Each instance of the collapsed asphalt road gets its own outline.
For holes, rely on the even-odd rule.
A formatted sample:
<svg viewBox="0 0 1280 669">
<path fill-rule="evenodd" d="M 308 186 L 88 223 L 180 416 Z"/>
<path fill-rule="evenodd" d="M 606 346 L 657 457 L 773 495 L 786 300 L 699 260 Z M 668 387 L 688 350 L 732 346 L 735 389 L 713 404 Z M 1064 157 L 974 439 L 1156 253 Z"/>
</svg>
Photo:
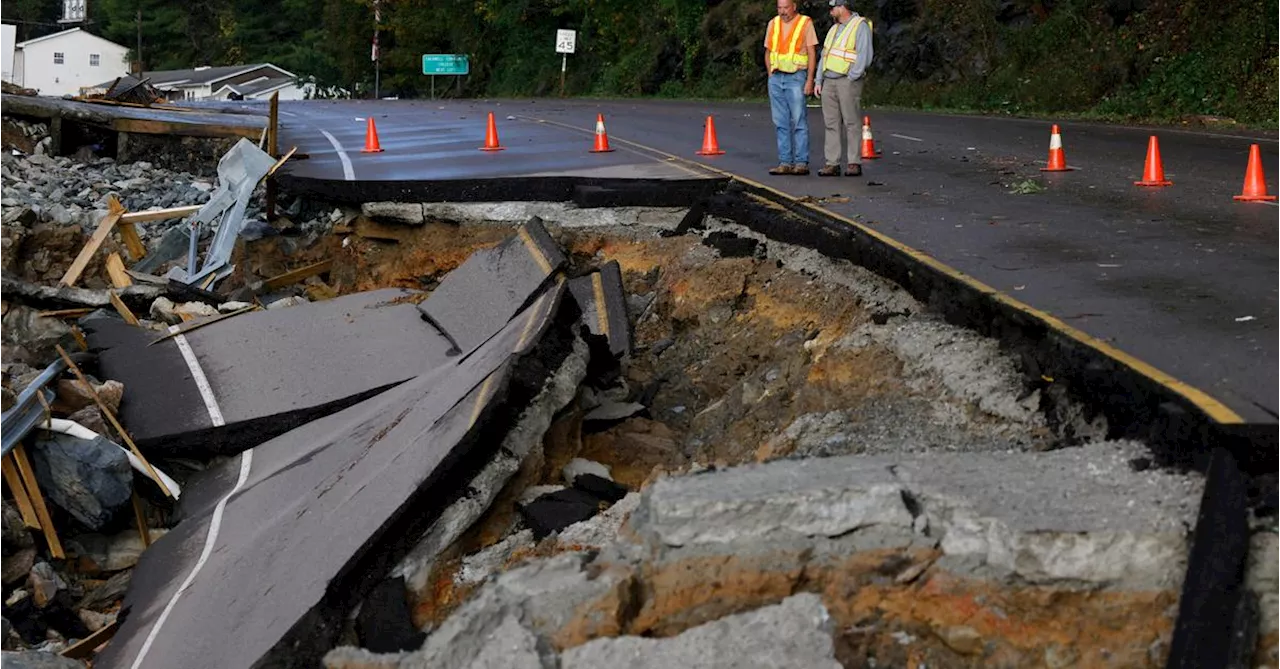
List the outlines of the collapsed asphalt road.
<svg viewBox="0 0 1280 669">
<path fill-rule="evenodd" d="M 138 363 L 158 363 L 170 377 L 113 380 L 117 409 L 147 429 L 147 403 L 199 417 L 147 445 L 161 467 L 190 471 L 176 513 L 147 518 L 172 532 L 145 553 L 123 608 L 111 614 L 121 630 L 96 661 L 114 665 L 315 664 L 322 653 L 328 666 L 462 666 L 497 654 L 545 667 L 592 665 L 640 647 L 681 666 L 709 650 L 729 665 L 746 629 L 768 628 L 760 639 L 787 639 L 814 664 L 967 666 L 976 661 L 1027 664 L 1076 661 L 1127 666 L 1244 652 L 1274 657 L 1275 635 L 1224 635 L 1227 651 L 1209 634 L 1235 625 L 1237 606 L 1260 596 L 1261 628 L 1273 628 L 1275 552 L 1273 442 L 1229 443 L 1196 397 L 1109 356 L 1106 349 L 918 259 L 859 237 L 856 231 L 734 186 L 687 209 L 594 209 L 562 203 L 367 203 L 361 212 L 341 209 L 239 245 L 228 291 L 272 306 L 219 311 L 193 290 L 177 306 L 155 299 L 142 314 L 170 320 L 183 338 L 145 317 L 137 327 L 108 325 L 100 311 L 79 320 L 101 361 L 90 372 L 129 375 L 125 351 Z M 63 585 L 33 565 L 22 623 L 54 621 L 38 602 L 80 586 L 86 539 L 78 535 Z M 414 364 L 331 365 L 300 358 L 281 341 L 359 362 L 383 337 Z M 264 374 L 289 361 L 314 368 L 263 393 Z M 43 291 L 27 285 L 20 298 L 38 305 Z M 32 305 L 6 309 L 6 329 Z M 962 619 L 931 615 L 964 603 Z M 50 626 L 78 639 L 83 632 L 58 621 Z M 177 310 L 199 320 L 179 326 Z"/>
</svg>

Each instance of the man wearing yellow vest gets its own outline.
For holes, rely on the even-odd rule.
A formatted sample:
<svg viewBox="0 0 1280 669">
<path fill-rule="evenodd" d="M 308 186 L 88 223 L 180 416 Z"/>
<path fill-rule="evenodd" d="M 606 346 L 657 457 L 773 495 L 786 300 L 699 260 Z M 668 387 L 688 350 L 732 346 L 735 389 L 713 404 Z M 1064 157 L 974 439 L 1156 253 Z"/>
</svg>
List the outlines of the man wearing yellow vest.
<svg viewBox="0 0 1280 669">
<path fill-rule="evenodd" d="M 824 167 L 818 171 L 819 176 L 840 176 L 842 156 L 847 150 L 848 162 L 846 172 L 847 176 L 861 176 L 862 172 L 860 147 L 861 97 L 866 69 L 873 60 L 872 31 L 870 21 L 851 10 L 851 0 L 830 0 L 831 15 L 835 22 L 826 35 L 822 56 L 818 69 L 820 74 L 815 90 L 821 98 L 825 129 L 824 140 Z"/>
<path fill-rule="evenodd" d="M 794 0 L 777 0 L 777 16 L 770 21 L 767 27 L 764 45 L 772 118 L 776 131 L 779 165 L 768 172 L 775 175 L 809 175 L 809 137 L 806 102 L 807 96 L 813 93 L 817 39 L 811 18 L 798 14 Z"/>
</svg>

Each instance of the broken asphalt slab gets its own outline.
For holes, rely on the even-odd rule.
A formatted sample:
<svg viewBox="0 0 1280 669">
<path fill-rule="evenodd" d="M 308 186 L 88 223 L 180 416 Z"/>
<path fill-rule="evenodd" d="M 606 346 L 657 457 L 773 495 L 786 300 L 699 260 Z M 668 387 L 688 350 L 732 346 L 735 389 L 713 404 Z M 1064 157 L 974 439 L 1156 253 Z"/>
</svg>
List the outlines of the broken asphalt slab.
<svg viewBox="0 0 1280 669">
<path fill-rule="evenodd" d="M 554 370 L 564 361 L 576 332 L 577 309 L 563 308 L 564 281 L 543 288 L 535 301 L 469 356 L 453 358 L 390 391 L 278 437 L 231 460 L 192 487 L 198 508 L 188 508 L 187 519 L 143 556 L 123 608 L 121 630 L 96 665 L 104 667 L 312 666 L 335 638 L 343 616 L 383 575 L 440 510 L 440 499 L 474 448 L 485 456 Z"/>
<path fill-rule="evenodd" d="M 84 323 L 90 349 L 99 353 L 99 368 L 103 377 L 120 380 L 129 390 L 120 412 L 121 421 L 142 450 L 165 455 L 233 454 L 315 418 L 337 411 L 423 372 L 448 359 L 451 346 L 441 334 L 418 316 L 410 290 L 382 289 L 286 309 L 247 313 L 159 341 L 163 335 L 113 319 L 97 319 Z"/>
<path fill-rule="evenodd" d="M 130 397 L 121 407 L 121 420 L 141 448 L 164 454 L 233 454 L 305 423 L 344 408 L 435 367 L 452 357 L 468 355 L 514 316 L 566 259 L 536 218 L 518 229 L 518 234 L 497 247 L 476 252 L 419 305 L 420 293 L 397 289 L 370 291 L 290 308 L 247 313 L 158 341 L 157 334 L 110 318 L 85 324 L 91 350 L 98 352 L 101 373 L 130 387 Z"/>
<path fill-rule="evenodd" d="M 630 352 L 631 346 L 630 322 L 627 315 L 626 295 L 622 281 L 620 266 L 617 261 L 608 261 L 598 271 L 570 280 L 569 290 L 583 312 L 583 319 L 592 334 L 607 337 L 611 351 L 615 356 L 620 357 Z"/>
<path fill-rule="evenodd" d="M 561 268 L 567 258 L 536 217 L 517 229 L 517 235 L 492 248 L 476 251 L 460 266 L 449 274 L 419 307 L 425 319 L 440 329 L 463 354 L 467 354 L 479 346 L 518 311 L 547 277 Z"/>
</svg>

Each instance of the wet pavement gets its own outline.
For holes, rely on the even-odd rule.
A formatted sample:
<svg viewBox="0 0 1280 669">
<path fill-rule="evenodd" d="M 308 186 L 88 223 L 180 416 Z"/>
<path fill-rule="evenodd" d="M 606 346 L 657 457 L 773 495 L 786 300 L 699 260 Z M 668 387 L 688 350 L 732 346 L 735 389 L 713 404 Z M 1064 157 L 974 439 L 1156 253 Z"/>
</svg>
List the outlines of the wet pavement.
<svg viewBox="0 0 1280 669">
<path fill-rule="evenodd" d="M 415 180 L 567 175 L 691 178 L 689 169 L 662 152 L 754 180 L 792 195 L 826 199 L 818 203 L 915 248 L 1215 396 L 1247 420 L 1275 422 L 1277 406 L 1277 261 L 1277 207 L 1232 201 L 1242 184 L 1249 144 L 1259 142 L 1274 193 L 1278 145 L 1272 136 L 1061 123 L 1069 173 L 1041 173 L 1048 151 L 1050 121 L 871 111 L 880 160 L 867 161 L 863 178 L 775 177 L 765 172 L 777 162 L 768 107 L 763 103 L 700 103 L 637 101 L 515 101 L 290 103 L 282 105 L 282 146 L 297 145 L 311 156 L 288 167 L 290 175 L 322 179 Z M 1141 176 L 1148 135 L 1158 133 L 1169 189 L 1145 189 L 1132 185 Z M 722 156 L 697 157 L 707 114 L 715 116 Z M 596 113 L 603 113 L 615 153 L 589 154 Z M 494 111 L 505 152 L 481 153 L 486 112 Z M 365 120 L 374 112 L 384 153 L 362 154 Z M 812 168 L 821 165 L 822 114 L 810 109 Z M 1017 194 L 1028 179 L 1044 187 L 1043 191 Z"/>
</svg>

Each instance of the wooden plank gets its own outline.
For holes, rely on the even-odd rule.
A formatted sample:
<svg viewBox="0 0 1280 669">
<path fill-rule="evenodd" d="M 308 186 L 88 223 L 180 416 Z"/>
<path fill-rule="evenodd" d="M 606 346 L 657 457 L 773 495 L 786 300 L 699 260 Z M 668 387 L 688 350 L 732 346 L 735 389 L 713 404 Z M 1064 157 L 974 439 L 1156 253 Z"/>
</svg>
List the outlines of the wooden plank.
<svg viewBox="0 0 1280 669">
<path fill-rule="evenodd" d="M 97 309 L 89 306 L 83 308 L 74 308 L 42 311 L 37 313 L 37 317 L 50 318 L 65 318 L 72 317 L 77 318 L 89 314 Z"/>
<path fill-rule="evenodd" d="M 325 273 L 330 270 L 333 261 L 329 259 L 287 272 L 264 281 L 262 285 L 262 290 L 269 292 L 291 285 L 310 277 Z"/>
<path fill-rule="evenodd" d="M 266 152 L 273 157 L 278 156 L 278 126 L 279 96 L 278 91 L 270 96 L 267 129 L 267 143 Z M 277 189 L 274 180 L 270 179 L 270 175 L 275 171 L 275 166 L 268 172 L 265 190 L 265 214 L 268 221 L 274 221 L 276 217 L 276 211 Z"/>
<path fill-rule="evenodd" d="M 126 212 L 121 216 L 120 223 L 138 223 L 159 220 L 165 220 L 177 218 L 184 218 L 198 212 L 203 205 L 184 206 L 135 212 Z"/>
<path fill-rule="evenodd" d="M 183 322 L 189 322 L 196 319 L 196 316 L 190 313 L 185 312 L 181 312 L 177 314 Z"/>
<path fill-rule="evenodd" d="M 65 286 L 72 286 L 76 283 L 96 252 L 118 222 L 124 211 L 122 206 L 113 196 L 109 201 L 109 213 L 103 218 L 98 227 L 73 262 L 59 283 Z"/>
<path fill-rule="evenodd" d="M 116 118 L 112 122 L 112 129 L 121 132 L 141 134 L 150 134 L 224 138 L 243 137 L 251 140 L 256 140 L 261 131 L 261 127 L 220 125 L 188 123 L 154 120 Z"/>
<path fill-rule="evenodd" d="M 297 147 L 293 146 L 284 156 L 280 157 L 272 167 L 268 170 L 267 177 L 271 176 L 286 162 L 292 157 L 294 156 L 297 151 Z"/>
<path fill-rule="evenodd" d="M 109 295 L 111 303 L 124 320 L 128 323 L 135 326 L 140 326 L 139 320 L 121 299 L 116 291 L 112 290 Z"/>
<path fill-rule="evenodd" d="M 121 221 L 118 225 L 122 240 L 124 241 L 126 248 L 132 261 L 136 262 L 145 257 L 147 249 L 140 236 L 134 223 Z"/>
<path fill-rule="evenodd" d="M 134 285 L 126 270 L 123 261 L 118 253 L 114 252 L 108 255 L 105 265 L 110 280 L 113 286 L 117 288 L 122 288 Z"/>
<path fill-rule="evenodd" d="M 27 456 L 24 445 L 20 443 L 11 451 L 14 455 L 24 484 L 31 498 L 32 504 L 50 551 L 50 555 L 57 559 L 65 559 L 65 553 L 54 528 L 46 506 L 38 486 L 33 469 Z"/>
<path fill-rule="evenodd" d="M 157 474 L 110 409 L 102 400 L 92 385 L 87 380 L 77 364 L 71 359 L 60 345 L 56 345 L 55 348 L 59 355 L 76 377 L 89 391 L 104 416 L 126 443 L 134 454 L 142 464 L 147 473 L 152 480 L 158 482 L 162 480 Z M 172 498 L 172 492 L 162 483 L 159 487 L 166 496 Z"/>
<path fill-rule="evenodd" d="M 80 328 L 73 326 L 71 328 L 71 333 L 81 351 L 88 351 L 88 342 Z"/>
<path fill-rule="evenodd" d="M 81 660 L 91 657 L 97 649 L 109 641 L 116 633 L 119 627 L 119 621 L 115 620 L 60 652 L 61 656 L 71 659 Z"/>
<path fill-rule="evenodd" d="M 172 332 L 166 334 L 148 343 L 148 346 L 167 340 L 180 334 L 184 334 L 188 332 L 240 314 L 260 309 L 259 305 L 255 304 L 232 312 L 207 318 L 189 325 L 185 324 L 180 325 Z"/>
<path fill-rule="evenodd" d="M 4 458 L 0 463 L 3 470 L 3 477 L 12 492 L 25 526 L 32 529 L 40 529 L 40 524 L 24 485 L 16 468 L 16 456 Z"/>
</svg>

